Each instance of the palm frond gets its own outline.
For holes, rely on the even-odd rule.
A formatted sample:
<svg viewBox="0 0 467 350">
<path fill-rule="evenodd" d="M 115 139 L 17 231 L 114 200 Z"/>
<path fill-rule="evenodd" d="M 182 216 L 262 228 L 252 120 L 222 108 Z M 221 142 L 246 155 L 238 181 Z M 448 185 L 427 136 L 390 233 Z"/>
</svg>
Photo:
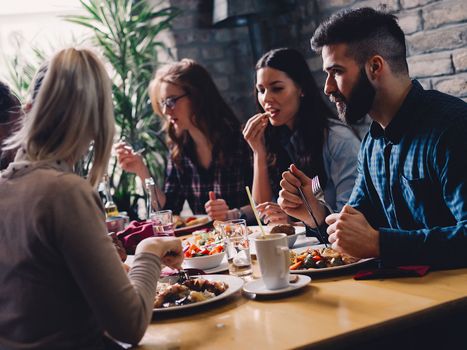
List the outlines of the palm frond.
<svg viewBox="0 0 467 350">
<path fill-rule="evenodd" d="M 165 47 L 161 42 L 156 40 L 160 33 L 170 27 L 171 22 L 181 11 L 174 7 L 168 7 L 156 10 L 145 1 L 125 0 L 80 0 L 87 15 L 73 16 L 66 16 L 65 20 L 90 28 L 94 33 L 94 41 L 113 68 L 112 78 L 113 82 L 112 88 L 115 105 L 114 113 L 120 134 L 120 138 L 124 137 L 130 144 L 139 149 L 145 148 L 145 158 L 151 172 L 161 185 L 166 163 L 167 147 L 160 134 L 161 120 L 155 117 L 152 111 L 147 92 L 147 88 L 157 64 L 157 51 Z M 115 158 L 111 163 L 111 180 L 115 189 L 115 195 L 125 202 L 129 208 L 140 197 L 135 188 L 133 175 L 119 172 Z"/>
</svg>

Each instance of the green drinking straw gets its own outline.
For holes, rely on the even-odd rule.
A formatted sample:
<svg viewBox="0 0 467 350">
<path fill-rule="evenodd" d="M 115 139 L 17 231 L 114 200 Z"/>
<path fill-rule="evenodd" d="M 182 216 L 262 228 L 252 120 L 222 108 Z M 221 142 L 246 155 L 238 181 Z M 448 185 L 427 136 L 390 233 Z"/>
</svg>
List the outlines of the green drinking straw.
<svg viewBox="0 0 467 350">
<path fill-rule="evenodd" d="M 265 232 L 261 223 L 261 221 L 257 212 L 255 204 L 250 191 L 249 186 L 245 186 L 246 190 L 252 209 L 257 221 L 261 231 L 261 236 L 264 240 L 265 236 Z"/>
</svg>

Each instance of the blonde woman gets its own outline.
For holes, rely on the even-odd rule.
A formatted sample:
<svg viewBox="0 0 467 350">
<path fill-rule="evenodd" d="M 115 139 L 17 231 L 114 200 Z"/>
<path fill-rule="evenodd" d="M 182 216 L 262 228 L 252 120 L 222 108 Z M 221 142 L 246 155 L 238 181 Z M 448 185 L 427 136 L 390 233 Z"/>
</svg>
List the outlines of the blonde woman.
<svg viewBox="0 0 467 350">
<path fill-rule="evenodd" d="M 180 241 L 174 238 L 160 239 L 153 238 L 142 241 L 137 247 L 135 262 L 127 277 L 121 266 L 118 255 L 106 233 L 104 212 L 95 188 L 106 168 L 111 151 L 114 129 L 110 82 L 102 63 L 89 50 L 65 49 L 56 54 L 51 60 L 34 104 L 20 130 L 7 141 L 7 149 L 20 147 L 14 162 L 0 175 L 0 212 L 2 216 L 0 227 L 0 285 L 0 348 L 35 349 L 104 348 L 109 345 L 105 333 L 120 341 L 136 344 L 142 337 L 151 318 L 154 296 L 162 262 L 173 267 L 179 267 L 182 259 Z M 86 181 L 73 173 L 74 164 L 86 151 L 92 142 L 94 146 L 93 166 Z"/>
</svg>

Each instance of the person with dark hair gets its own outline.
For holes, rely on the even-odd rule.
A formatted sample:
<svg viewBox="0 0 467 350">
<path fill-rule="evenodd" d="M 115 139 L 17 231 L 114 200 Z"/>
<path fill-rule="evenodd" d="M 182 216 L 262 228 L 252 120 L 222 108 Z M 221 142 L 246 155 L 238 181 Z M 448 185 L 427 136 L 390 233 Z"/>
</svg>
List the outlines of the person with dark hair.
<svg viewBox="0 0 467 350">
<path fill-rule="evenodd" d="M 301 167 L 308 176 L 318 178 L 323 191 L 320 196 L 311 198 L 310 202 L 318 216 L 324 218 L 329 211 L 340 210 L 349 198 L 356 176 L 357 155 L 360 142 L 352 129 L 335 118 L 333 113 L 322 98 L 305 59 L 299 51 L 289 48 L 280 48 L 269 51 L 260 58 L 256 65 L 255 90 L 256 101 L 259 113 L 250 118 L 247 122 L 243 132 L 245 138 L 253 151 L 254 165 L 253 196 L 266 223 L 287 223 L 290 219 L 274 200 L 279 194 L 281 175 L 293 162 Z M 310 227 L 317 226 L 311 223 Z"/>
<path fill-rule="evenodd" d="M 13 160 L 16 152 L 13 150 L 2 150 L 2 145 L 5 140 L 13 134 L 20 125 L 20 120 L 23 115 L 19 99 L 15 96 L 7 85 L 0 81 L 0 170 L 5 169 Z"/>
<path fill-rule="evenodd" d="M 166 131 L 170 154 L 166 172 L 164 191 L 156 188 L 156 193 L 153 197 L 153 207 L 158 209 L 162 207 L 170 209 L 178 214 L 181 210 L 186 199 L 194 214 L 208 214 L 213 219 L 219 220 L 234 219 L 246 214 L 240 210 L 247 210 L 248 198 L 244 187 L 251 184 L 252 172 L 250 151 L 242 136 L 239 122 L 231 109 L 224 100 L 208 72 L 204 67 L 190 59 L 183 59 L 159 69 L 149 87 L 149 93 L 154 111 L 165 118 L 164 130 Z M 150 173 L 141 156 L 125 143 L 119 143 L 116 148 L 119 162 L 123 169 L 136 174 L 143 180 L 150 177 Z"/>
<path fill-rule="evenodd" d="M 329 239 L 334 249 L 360 258 L 379 257 L 386 265 L 422 264 L 440 267 L 455 267 L 467 265 L 467 166 L 466 162 L 467 146 L 467 104 L 458 98 L 433 90 L 424 90 L 418 81 L 410 79 L 407 68 L 404 36 L 395 16 L 369 8 L 338 12 L 318 27 L 311 41 L 314 50 L 321 51 L 324 71 L 328 74 L 324 91 L 336 105 L 340 117 L 348 121 L 354 120 L 368 112 L 373 121 L 360 149 L 357 181 L 348 204 L 338 213 L 327 217 Z M 296 168 L 283 174 L 282 189 L 279 202 L 287 213 L 307 222 L 309 219 L 295 187 L 301 185 L 306 196 L 312 197 L 309 178 Z M 439 252 L 445 252 L 441 258 Z"/>
</svg>

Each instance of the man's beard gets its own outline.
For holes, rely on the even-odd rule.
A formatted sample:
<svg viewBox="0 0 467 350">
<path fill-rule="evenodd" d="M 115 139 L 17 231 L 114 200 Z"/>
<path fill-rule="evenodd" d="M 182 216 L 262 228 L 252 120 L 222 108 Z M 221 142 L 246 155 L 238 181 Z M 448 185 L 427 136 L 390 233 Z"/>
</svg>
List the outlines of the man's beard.
<svg viewBox="0 0 467 350">
<path fill-rule="evenodd" d="M 340 119 L 348 124 L 353 124 L 364 118 L 369 111 L 374 101 L 376 91 L 369 81 L 364 69 L 365 68 L 361 68 L 359 78 L 352 90 L 348 99 L 348 100 L 339 92 L 333 93 L 332 95 L 333 99 L 337 99 L 341 104 L 337 108 L 339 119 Z"/>
</svg>

